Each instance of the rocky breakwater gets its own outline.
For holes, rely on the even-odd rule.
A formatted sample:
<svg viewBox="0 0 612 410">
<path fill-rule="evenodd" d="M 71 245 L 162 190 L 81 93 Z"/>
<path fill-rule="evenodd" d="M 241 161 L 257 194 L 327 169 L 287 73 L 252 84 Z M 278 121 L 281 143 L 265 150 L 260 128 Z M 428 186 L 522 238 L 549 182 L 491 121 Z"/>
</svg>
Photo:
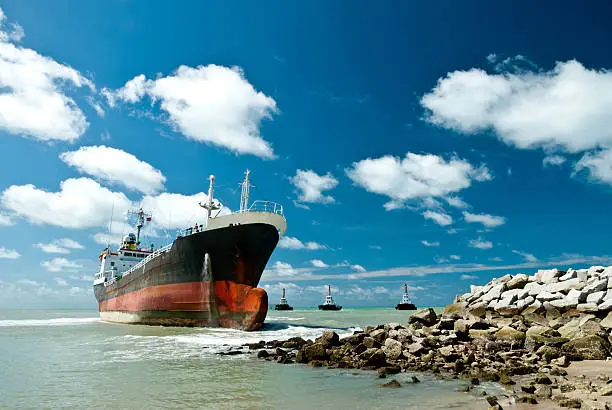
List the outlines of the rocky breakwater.
<svg viewBox="0 0 612 410">
<path fill-rule="evenodd" d="M 317 367 L 377 370 L 379 377 L 406 371 L 427 371 L 454 378 L 466 378 L 466 392 L 481 380 L 497 381 L 512 388 L 513 400 L 529 403 L 535 403 L 554 399 L 560 407 L 606 408 L 606 399 L 612 400 L 612 374 L 605 370 L 595 380 L 569 381 L 566 369 L 573 361 L 604 360 L 612 355 L 612 267 L 592 267 L 580 270 L 541 270 L 532 275 L 519 274 L 502 276 L 483 286 L 472 286 L 470 292 L 459 296 L 438 315 L 433 309 L 422 309 L 409 316 L 407 324 L 391 323 L 370 327 L 343 338 L 329 330 L 313 341 L 299 338 L 248 345 L 250 349 L 258 349 L 258 357 L 285 363 L 302 363 Z M 501 408 L 494 398 L 487 398 L 492 407 Z M 588 401 L 596 402 L 595 406 L 587 407 Z"/>
</svg>

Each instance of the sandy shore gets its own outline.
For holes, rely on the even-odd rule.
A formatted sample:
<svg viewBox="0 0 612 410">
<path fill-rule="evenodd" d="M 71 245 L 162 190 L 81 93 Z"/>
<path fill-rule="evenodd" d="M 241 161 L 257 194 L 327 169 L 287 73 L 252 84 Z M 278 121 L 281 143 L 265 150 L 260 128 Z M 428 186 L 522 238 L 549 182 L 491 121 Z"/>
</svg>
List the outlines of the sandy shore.
<svg viewBox="0 0 612 410">
<path fill-rule="evenodd" d="M 612 409 L 612 396 L 603 396 L 600 394 L 606 390 L 612 390 L 612 360 L 607 361 L 599 360 L 584 360 L 586 361 L 573 362 L 565 369 L 568 375 L 551 377 L 553 379 L 552 390 L 552 399 L 545 399 L 537 397 L 538 404 L 532 404 L 516 403 L 506 400 L 500 402 L 503 408 L 521 409 L 563 409 L 568 407 L 562 407 L 553 399 L 561 395 L 569 399 L 576 398 L 582 400 L 582 409 Z M 529 383 L 531 376 L 522 376 L 513 379 L 518 383 L 511 388 L 519 395 L 525 395 L 521 391 L 521 386 Z M 559 388 L 563 385 L 570 385 L 576 388 L 575 390 L 562 393 Z M 553 383 L 556 379 L 557 383 Z"/>
</svg>

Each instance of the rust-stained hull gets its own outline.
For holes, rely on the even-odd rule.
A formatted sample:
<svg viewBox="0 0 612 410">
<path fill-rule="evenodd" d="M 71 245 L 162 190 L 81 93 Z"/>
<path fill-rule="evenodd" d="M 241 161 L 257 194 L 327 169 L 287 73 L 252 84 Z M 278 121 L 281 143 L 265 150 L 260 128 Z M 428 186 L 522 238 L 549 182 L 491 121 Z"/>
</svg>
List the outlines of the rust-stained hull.
<svg viewBox="0 0 612 410">
<path fill-rule="evenodd" d="M 267 293 L 257 286 L 269 258 L 278 242 L 279 236 L 275 227 L 267 224 L 249 224 L 206 231 L 176 239 L 170 251 L 152 260 L 143 267 L 108 286 L 101 284 L 94 286 L 102 320 L 114 322 L 155 325 L 180 326 L 224 327 L 248 330 L 257 330 L 263 325 L 268 309 Z M 205 254 L 209 254 L 209 262 L 205 261 Z"/>
</svg>

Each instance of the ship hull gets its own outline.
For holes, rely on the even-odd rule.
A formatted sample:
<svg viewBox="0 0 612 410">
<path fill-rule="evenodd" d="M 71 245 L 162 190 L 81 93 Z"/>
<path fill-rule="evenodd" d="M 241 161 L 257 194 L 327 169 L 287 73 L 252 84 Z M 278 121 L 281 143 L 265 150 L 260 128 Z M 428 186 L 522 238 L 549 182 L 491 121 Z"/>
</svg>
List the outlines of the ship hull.
<svg viewBox="0 0 612 410">
<path fill-rule="evenodd" d="M 293 309 L 293 307 L 288 305 L 281 305 L 277 304 L 276 306 L 275 304 L 275 310 L 278 311 L 292 311 Z"/>
<path fill-rule="evenodd" d="M 396 305 L 395 309 L 398 310 L 417 310 L 416 306 L 414 304 L 410 303 L 400 303 Z"/>
<path fill-rule="evenodd" d="M 142 267 L 109 285 L 99 284 L 93 287 L 98 300 L 101 319 L 105 321 L 123 323 L 174 326 L 222 327 L 256 331 L 263 325 L 268 309 L 268 299 L 266 291 L 257 287 L 264 269 L 279 239 L 279 232 L 273 225 L 256 223 L 209 230 L 176 239 L 170 250 L 153 259 Z"/>
<path fill-rule="evenodd" d="M 342 306 L 332 305 L 318 305 L 318 309 L 324 311 L 340 311 L 342 308 Z"/>
</svg>

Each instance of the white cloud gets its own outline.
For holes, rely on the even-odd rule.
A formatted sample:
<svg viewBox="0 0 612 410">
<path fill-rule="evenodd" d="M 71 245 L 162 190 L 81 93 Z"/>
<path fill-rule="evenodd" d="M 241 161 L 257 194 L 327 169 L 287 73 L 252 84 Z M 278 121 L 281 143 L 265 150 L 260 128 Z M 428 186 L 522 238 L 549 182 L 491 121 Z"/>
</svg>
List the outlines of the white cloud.
<svg viewBox="0 0 612 410">
<path fill-rule="evenodd" d="M 71 86 L 80 87 L 87 86 L 93 91 L 95 87 L 91 81 L 84 77 L 76 70 L 39 54 L 34 50 L 18 46 L 12 43 L 21 39 L 24 34 L 20 26 L 14 24 L 12 30 L 6 31 L 6 18 L 3 12 L 0 16 L 0 85 L 0 128 L 12 134 L 29 136 L 42 141 L 58 140 L 73 141 L 79 138 L 85 131 L 88 125 L 85 116 L 73 99 L 67 96 L 63 91 Z"/>
<path fill-rule="evenodd" d="M 543 165 L 544 167 L 555 166 L 559 166 L 566 162 L 566 158 L 560 155 L 547 155 L 543 160 Z"/>
<path fill-rule="evenodd" d="M 436 241 L 432 242 L 425 240 L 421 240 L 421 242 L 424 246 L 429 247 L 436 247 L 440 246 L 440 242 Z"/>
<path fill-rule="evenodd" d="M 473 280 L 478 278 L 477 276 L 473 275 L 464 274 L 460 276 L 461 281 L 462 280 Z"/>
<path fill-rule="evenodd" d="M 574 59 L 566 62 L 560 62 L 550 71 L 491 74 L 479 69 L 471 69 L 467 71 L 455 71 L 440 79 L 434 89 L 422 97 L 421 104 L 428 110 L 428 121 L 443 127 L 470 134 L 491 129 L 505 143 L 524 149 L 542 147 L 574 153 L 612 144 L 612 71 L 588 69 Z"/>
<path fill-rule="evenodd" d="M 81 244 L 69 238 L 60 238 L 62 239 L 57 239 L 50 243 L 38 243 L 32 246 L 39 248 L 46 253 L 51 253 L 66 254 L 70 253 L 70 249 L 82 249 L 83 247 Z"/>
<path fill-rule="evenodd" d="M 147 79 L 142 74 L 127 82 L 124 87 L 115 92 L 102 90 L 112 107 L 119 100 L 130 103 L 137 103 L 147 94 L 155 104 L 159 100 L 161 109 L 168 114 L 170 123 L 185 136 L 196 141 L 209 143 L 226 148 L 238 154 L 251 154 L 264 158 L 275 158 L 272 147 L 260 134 L 260 124 L 262 120 L 271 118 L 278 110 L 274 99 L 258 91 L 247 81 L 242 70 L 238 67 L 229 68 L 212 64 L 194 68 L 182 65 L 171 75 L 154 79 Z"/>
<path fill-rule="evenodd" d="M 314 259 L 309 262 L 313 265 L 312 266 L 319 268 L 326 268 L 330 266 L 321 260 L 317 259 Z"/>
<path fill-rule="evenodd" d="M 283 236 L 279 241 L 279 248 L 299 250 L 303 249 L 310 250 L 318 250 L 327 248 L 325 246 L 315 242 L 310 241 L 305 243 L 295 237 Z"/>
<path fill-rule="evenodd" d="M 0 226 L 10 226 L 14 225 L 14 221 L 13 220 L 9 215 L 5 215 L 1 213 L 0 214 Z"/>
<path fill-rule="evenodd" d="M 512 252 L 523 257 L 527 262 L 535 262 L 539 260 L 534 256 L 535 255 L 529 253 L 523 252 L 516 250 L 512 250 Z"/>
<path fill-rule="evenodd" d="M 574 169 L 576 173 L 587 169 L 591 180 L 598 182 L 612 185 L 612 149 L 607 149 L 596 152 L 586 154 L 575 164 Z"/>
<path fill-rule="evenodd" d="M 446 197 L 445 199 L 450 206 L 457 208 L 463 209 L 468 208 L 468 204 L 461 199 L 460 197 L 452 196 L 450 197 Z"/>
<path fill-rule="evenodd" d="M 5 208 L 35 224 L 46 224 L 70 228 L 82 228 L 106 226 L 113 208 L 116 215 L 125 215 L 131 204 L 127 197 L 122 193 L 112 192 L 95 181 L 87 178 L 79 178 L 62 181 L 59 192 L 48 192 L 38 188 L 31 184 L 18 186 L 14 185 L 6 189 L 0 196 L 0 201 Z"/>
<path fill-rule="evenodd" d="M 462 258 L 458 255 L 449 255 L 449 258 L 453 260 L 459 260 Z"/>
<path fill-rule="evenodd" d="M 504 260 L 500 257 L 492 257 L 494 258 L 489 258 L 490 261 L 497 262 L 501 262 Z"/>
<path fill-rule="evenodd" d="M 451 216 L 447 214 L 428 210 L 429 211 L 426 211 L 422 214 L 425 219 L 430 219 L 437 223 L 438 225 L 443 226 L 447 226 L 453 223 L 453 220 Z"/>
<path fill-rule="evenodd" d="M 40 265 L 44 268 L 50 272 L 60 272 L 64 271 L 73 272 L 79 269 L 83 268 L 83 266 L 73 261 L 70 261 L 65 258 L 54 258 L 49 261 L 43 261 Z"/>
<path fill-rule="evenodd" d="M 131 154 L 119 149 L 103 146 L 87 146 L 71 152 L 65 152 L 60 155 L 60 159 L 80 172 L 110 183 L 119 184 L 131 189 L 147 194 L 151 194 L 157 191 L 163 190 L 166 179 L 162 173 L 148 163 L 140 160 Z"/>
<path fill-rule="evenodd" d="M 320 175 L 311 170 L 304 170 L 298 169 L 295 176 L 290 178 L 291 183 L 296 187 L 299 192 L 299 201 L 303 202 L 318 203 L 331 203 L 336 201 L 331 195 L 324 195 L 323 191 L 327 191 L 335 188 L 338 184 L 338 180 L 333 177 L 331 173 Z"/>
<path fill-rule="evenodd" d="M 436 155 L 407 153 L 404 159 L 392 156 L 385 156 L 378 158 L 369 158 L 352 164 L 351 168 L 347 169 L 346 173 L 353 182 L 370 192 L 387 196 L 391 200 L 384 205 L 387 210 L 400 208 L 404 206 L 406 201 L 412 200 L 446 196 L 469 187 L 473 180 L 479 181 L 490 180 L 492 177 L 486 166 L 475 167 L 466 160 L 453 157 L 448 160 Z"/>
<path fill-rule="evenodd" d="M 366 270 L 362 265 L 356 264 L 355 265 L 351 265 L 351 269 L 352 269 L 358 272 L 365 272 Z"/>
<path fill-rule="evenodd" d="M 476 239 L 470 240 L 468 246 L 473 248 L 482 249 L 489 249 L 493 247 L 493 245 L 491 241 L 487 241 L 482 239 L 483 238 L 480 238 Z"/>
<path fill-rule="evenodd" d="M 68 286 L 68 283 L 64 279 L 59 277 L 55 277 L 54 280 L 58 286 Z"/>
<path fill-rule="evenodd" d="M 270 272 L 279 276 L 289 276 L 293 275 L 297 272 L 296 271 L 291 264 L 284 262 L 280 261 L 276 261 L 269 270 L 272 271 Z"/>
<path fill-rule="evenodd" d="M 382 247 L 378 245 L 369 245 L 369 248 L 375 250 L 382 250 Z"/>
<path fill-rule="evenodd" d="M 464 218 L 466 222 L 471 223 L 480 223 L 487 227 L 491 228 L 499 226 L 505 224 L 505 218 L 503 217 L 486 214 L 474 214 L 467 212 L 463 212 Z"/>
<path fill-rule="evenodd" d="M 17 259 L 21 257 L 21 255 L 17 251 L 12 249 L 8 249 L 4 247 L 0 247 L 0 259 Z"/>
</svg>

